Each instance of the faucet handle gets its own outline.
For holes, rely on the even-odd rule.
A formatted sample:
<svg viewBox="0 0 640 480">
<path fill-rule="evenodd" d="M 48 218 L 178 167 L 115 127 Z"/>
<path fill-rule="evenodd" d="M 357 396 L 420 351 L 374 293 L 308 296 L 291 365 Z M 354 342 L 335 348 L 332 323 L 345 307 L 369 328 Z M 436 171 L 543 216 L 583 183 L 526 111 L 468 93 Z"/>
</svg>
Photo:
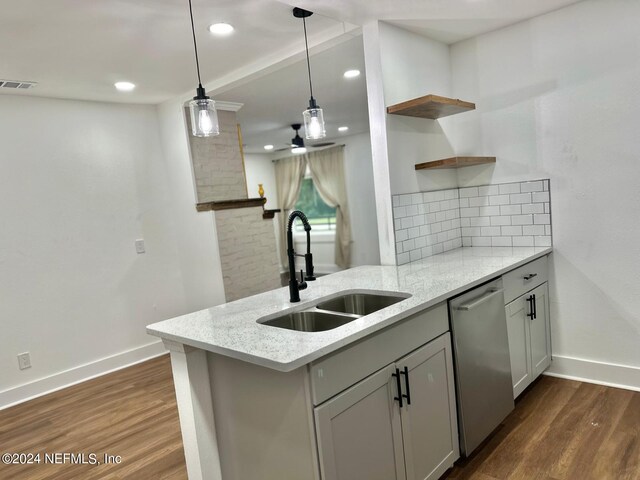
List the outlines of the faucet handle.
<svg viewBox="0 0 640 480">
<path fill-rule="evenodd" d="M 298 286 L 299 290 L 302 290 L 307 288 L 307 284 L 304 280 L 303 270 L 301 268 L 300 273 L 300 281 L 298 282 Z"/>
</svg>

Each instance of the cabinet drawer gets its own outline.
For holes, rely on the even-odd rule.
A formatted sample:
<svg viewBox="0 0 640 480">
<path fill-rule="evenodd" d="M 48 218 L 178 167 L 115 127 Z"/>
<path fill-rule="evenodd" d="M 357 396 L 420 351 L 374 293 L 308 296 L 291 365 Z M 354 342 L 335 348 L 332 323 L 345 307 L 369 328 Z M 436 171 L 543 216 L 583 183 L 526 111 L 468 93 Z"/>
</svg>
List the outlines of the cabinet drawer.
<svg viewBox="0 0 640 480">
<path fill-rule="evenodd" d="M 383 330 L 365 338 L 309 365 L 312 390 L 313 404 L 318 405 L 366 377 L 444 333 L 449 330 L 447 307 L 446 302 L 413 315 Z"/>
<path fill-rule="evenodd" d="M 506 304 L 548 280 L 547 261 L 547 256 L 545 256 L 509 272 L 503 275 L 504 293 L 504 299 Z"/>
</svg>

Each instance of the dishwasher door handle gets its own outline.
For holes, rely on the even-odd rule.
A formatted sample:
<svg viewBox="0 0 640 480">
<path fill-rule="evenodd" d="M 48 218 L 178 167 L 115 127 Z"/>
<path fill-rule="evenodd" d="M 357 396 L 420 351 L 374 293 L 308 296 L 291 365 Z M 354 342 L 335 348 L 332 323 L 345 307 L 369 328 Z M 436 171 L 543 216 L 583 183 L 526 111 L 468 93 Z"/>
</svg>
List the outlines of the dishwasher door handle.
<svg viewBox="0 0 640 480">
<path fill-rule="evenodd" d="M 495 289 L 470 303 L 463 304 L 457 307 L 457 310 L 469 311 L 491 299 L 492 298 L 497 295 L 502 294 L 503 289 Z"/>
</svg>

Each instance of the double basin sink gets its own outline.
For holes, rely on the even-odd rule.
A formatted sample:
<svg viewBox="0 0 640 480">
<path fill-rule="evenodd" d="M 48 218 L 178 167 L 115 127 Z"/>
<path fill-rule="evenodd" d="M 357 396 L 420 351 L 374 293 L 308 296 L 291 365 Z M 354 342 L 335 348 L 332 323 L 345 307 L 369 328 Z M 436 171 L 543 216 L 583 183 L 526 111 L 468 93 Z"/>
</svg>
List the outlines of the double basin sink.
<svg viewBox="0 0 640 480">
<path fill-rule="evenodd" d="M 375 312 L 404 300 L 411 295 L 406 294 L 350 293 L 327 299 L 321 299 L 312 307 L 302 311 L 295 311 L 264 320 L 257 321 L 264 325 L 304 332 L 320 332 L 333 329 Z"/>
</svg>

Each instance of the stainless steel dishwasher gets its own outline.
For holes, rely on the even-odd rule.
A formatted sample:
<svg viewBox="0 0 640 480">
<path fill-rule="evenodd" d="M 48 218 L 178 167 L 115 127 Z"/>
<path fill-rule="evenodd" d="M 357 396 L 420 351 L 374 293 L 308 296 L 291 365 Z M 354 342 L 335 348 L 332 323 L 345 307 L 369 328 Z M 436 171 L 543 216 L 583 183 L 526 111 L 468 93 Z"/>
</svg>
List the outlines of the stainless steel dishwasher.
<svg viewBox="0 0 640 480">
<path fill-rule="evenodd" d="M 502 280 L 498 279 L 471 290 L 449 301 L 450 318 L 453 340 L 461 455 L 468 456 L 495 429 L 514 408 L 512 381 Z"/>
</svg>

